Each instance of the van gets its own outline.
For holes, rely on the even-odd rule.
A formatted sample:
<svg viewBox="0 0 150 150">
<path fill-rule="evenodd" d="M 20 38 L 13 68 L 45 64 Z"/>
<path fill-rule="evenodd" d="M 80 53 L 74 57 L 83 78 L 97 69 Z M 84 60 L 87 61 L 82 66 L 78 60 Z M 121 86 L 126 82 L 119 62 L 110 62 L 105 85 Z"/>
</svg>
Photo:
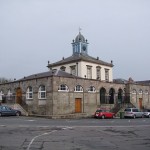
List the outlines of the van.
<svg viewBox="0 0 150 150">
<path fill-rule="evenodd" d="M 137 108 L 126 108 L 124 111 L 124 118 L 130 117 L 131 118 L 143 118 L 144 117 L 144 113 L 142 112 Z"/>
</svg>

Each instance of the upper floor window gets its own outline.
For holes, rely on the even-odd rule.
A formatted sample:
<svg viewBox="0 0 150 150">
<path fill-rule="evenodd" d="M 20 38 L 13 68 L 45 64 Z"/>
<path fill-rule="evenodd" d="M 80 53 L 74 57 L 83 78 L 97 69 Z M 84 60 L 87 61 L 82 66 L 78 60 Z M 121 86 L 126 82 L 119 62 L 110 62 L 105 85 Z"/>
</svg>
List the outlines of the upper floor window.
<svg viewBox="0 0 150 150">
<path fill-rule="evenodd" d="M 69 89 L 67 85 L 63 84 L 59 86 L 58 91 L 69 91 Z"/>
<path fill-rule="evenodd" d="M 66 69 L 66 67 L 62 66 L 60 69 L 60 70 L 65 71 Z"/>
<path fill-rule="evenodd" d="M 95 87 L 94 86 L 90 86 L 88 89 L 88 92 L 96 92 Z"/>
<path fill-rule="evenodd" d="M 76 75 L 76 65 L 72 66 L 70 66 L 71 71 L 70 71 L 72 75 Z"/>
<path fill-rule="evenodd" d="M 105 81 L 109 81 L 109 69 L 105 69 Z"/>
<path fill-rule="evenodd" d="M 39 88 L 38 94 L 38 98 L 41 99 L 46 99 L 46 87 L 43 85 L 42 84 Z"/>
<path fill-rule="evenodd" d="M 87 66 L 87 77 L 88 79 L 92 79 L 92 66 Z"/>
<path fill-rule="evenodd" d="M 96 75 L 98 76 L 95 78 L 101 80 L 101 67 L 99 66 L 97 67 L 96 68 Z"/>
<path fill-rule="evenodd" d="M 26 99 L 33 99 L 33 90 L 31 86 L 27 88 L 26 95 Z"/>
<path fill-rule="evenodd" d="M 83 87 L 80 85 L 78 85 L 76 86 L 74 91 L 77 92 L 83 92 Z"/>
</svg>

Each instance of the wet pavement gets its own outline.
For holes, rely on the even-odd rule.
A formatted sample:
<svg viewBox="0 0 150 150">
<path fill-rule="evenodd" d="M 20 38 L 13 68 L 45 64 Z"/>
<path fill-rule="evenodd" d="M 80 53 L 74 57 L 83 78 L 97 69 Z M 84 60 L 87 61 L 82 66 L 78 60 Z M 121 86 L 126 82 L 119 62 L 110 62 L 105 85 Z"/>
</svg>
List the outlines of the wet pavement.
<svg viewBox="0 0 150 150">
<path fill-rule="evenodd" d="M 0 120 L 0 150 L 128 150 L 132 149 L 141 150 L 150 150 L 150 118 L 144 119 L 112 119 L 103 120 L 99 119 L 83 119 L 76 120 L 78 119 L 67 120 L 61 119 L 63 120 L 52 120 L 37 118 L 22 118 L 24 117 L 16 118 L 2 117 Z"/>
</svg>

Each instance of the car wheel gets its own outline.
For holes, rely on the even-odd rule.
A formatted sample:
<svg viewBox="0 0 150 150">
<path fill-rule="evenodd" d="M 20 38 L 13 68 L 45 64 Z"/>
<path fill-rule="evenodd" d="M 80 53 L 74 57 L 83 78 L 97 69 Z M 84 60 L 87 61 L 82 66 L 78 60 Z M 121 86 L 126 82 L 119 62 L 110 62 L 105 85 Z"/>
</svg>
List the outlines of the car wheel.
<svg viewBox="0 0 150 150">
<path fill-rule="evenodd" d="M 113 115 L 112 118 L 113 120 L 115 117 L 115 115 Z"/>
<path fill-rule="evenodd" d="M 150 114 L 149 113 L 148 118 L 150 118 Z"/>
<path fill-rule="evenodd" d="M 18 112 L 17 111 L 16 116 L 20 116 L 20 113 Z"/>
<path fill-rule="evenodd" d="M 102 119 L 105 119 L 105 116 L 103 114 Z"/>
<path fill-rule="evenodd" d="M 136 115 L 134 115 L 133 118 L 134 120 L 136 117 Z"/>
<path fill-rule="evenodd" d="M 2 115 L 2 113 L 0 113 L 0 118 Z"/>
</svg>

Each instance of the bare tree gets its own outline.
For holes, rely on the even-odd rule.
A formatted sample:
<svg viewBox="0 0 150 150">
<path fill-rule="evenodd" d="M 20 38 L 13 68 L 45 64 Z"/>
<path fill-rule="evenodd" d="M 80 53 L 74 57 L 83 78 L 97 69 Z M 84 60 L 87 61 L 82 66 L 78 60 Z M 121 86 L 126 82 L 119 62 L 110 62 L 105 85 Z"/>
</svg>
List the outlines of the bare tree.
<svg viewBox="0 0 150 150">
<path fill-rule="evenodd" d="M 13 79 L 8 79 L 4 77 L 0 77 L 0 83 L 5 83 L 13 81 L 11 80 Z"/>
</svg>

